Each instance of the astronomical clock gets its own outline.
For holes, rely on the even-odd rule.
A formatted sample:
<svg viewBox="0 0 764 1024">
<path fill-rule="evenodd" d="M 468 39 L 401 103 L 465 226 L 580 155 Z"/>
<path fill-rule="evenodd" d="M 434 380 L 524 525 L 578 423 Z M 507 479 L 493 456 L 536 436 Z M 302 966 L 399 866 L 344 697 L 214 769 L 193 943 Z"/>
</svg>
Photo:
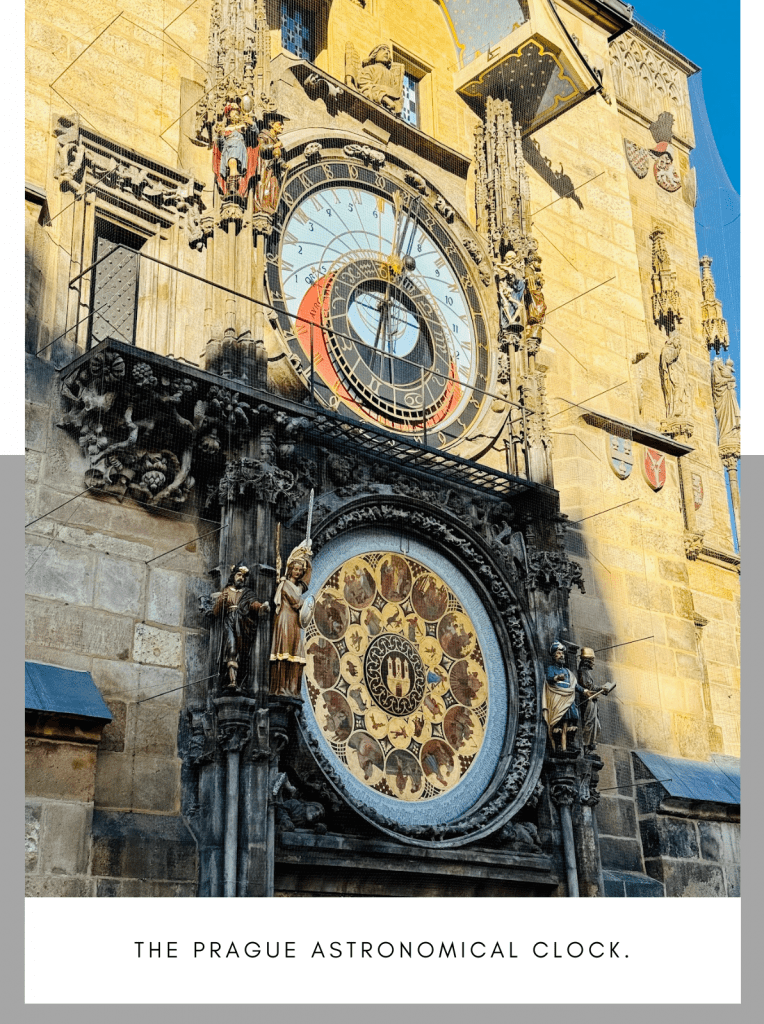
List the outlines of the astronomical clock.
<svg viewBox="0 0 764 1024">
<path fill-rule="evenodd" d="M 330 409 L 443 449 L 457 448 L 467 457 L 486 444 L 472 441 L 478 423 L 491 410 L 487 393 L 495 390 L 496 358 L 489 344 L 496 302 L 464 246 L 464 238 L 481 247 L 471 229 L 419 175 L 387 159 L 383 170 L 352 154 L 363 147 L 335 143 L 337 158 L 312 159 L 298 153 L 290 154 L 291 173 L 281 197 L 279 230 L 271 235 L 267 260 L 269 297 L 278 311 L 278 324 L 291 366 L 316 399 Z"/>
<path fill-rule="evenodd" d="M 306 664 L 302 685 L 301 730 L 312 754 L 336 790 L 361 816 L 396 837 L 417 845 L 459 845 L 495 830 L 530 798 L 541 769 L 543 741 L 538 740 L 539 693 L 531 635 L 516 603 L 509 626 L 505 586 L 479 542 L 444 510 L 424 514 L 421 501 L 396 500 L 387 483 L 370 488 L 386 495 L 382 522 L 365 496 L 347 521 L 319 536 L 309 592 L 316 605 L 304 637 Z M 290 167 L 266 254 L 267 283 L 283 354 L 280 361 L 305 393 L 340 419 L 379 428 L 407 442 L 465 457 L 484 449 L 506 419 L 506 406 L 496 408 L 497 352 L 489 340 L 499 329 L 495 285 L 470 252 L 482 252 L 482 242 L 424 179 L 389 156 L 340 138 L 304 143 L 284 155 Z M 356 492 L 373 456 L 366 455 L 353 478 Z M 410 485 L 398 478 L 394 488 L 402 495 Z M 389 517 L 397 517 L 401 529 L 390 529 Z"/>
</svg>

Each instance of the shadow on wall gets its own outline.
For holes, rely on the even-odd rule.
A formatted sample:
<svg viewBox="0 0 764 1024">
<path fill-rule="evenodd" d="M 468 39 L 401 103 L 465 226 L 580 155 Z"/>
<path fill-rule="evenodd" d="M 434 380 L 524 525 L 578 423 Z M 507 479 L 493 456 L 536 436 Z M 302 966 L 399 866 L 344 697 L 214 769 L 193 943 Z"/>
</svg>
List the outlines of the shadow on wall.
<svg viewBox="0 0 764 1024">
<path fill-rule="evenodd" d="M 532 167 L 539 175 L 557 194 L 561 198 L 568 198 L 577 204 L 579 208 L 583 210 L 583 204 L 580 198 L 575 192 L 575 187 L 571 179 L 564 171 L 564 167 L 561 163 L 559 171 L 554 171 L 550 160 L 541 153 L 539 143 L 532 138 L 526 137 L 522 141 L 523 154 L 528 165 Z"/>
</svg>

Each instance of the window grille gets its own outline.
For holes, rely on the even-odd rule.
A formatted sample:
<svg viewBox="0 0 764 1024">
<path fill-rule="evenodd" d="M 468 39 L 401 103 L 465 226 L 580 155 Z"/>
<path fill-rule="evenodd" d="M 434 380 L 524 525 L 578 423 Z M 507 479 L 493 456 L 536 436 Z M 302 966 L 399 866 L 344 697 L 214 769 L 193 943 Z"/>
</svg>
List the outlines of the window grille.
<svg viewBox="0 0 764 1024">
<path fill-rule="evenodd" d="M 401 113 L 402 119 L 415 126 L 419 126 L 419 105 L 418 100 L 419 80 L 412 74 L 405 70 L 403 78 L 403 105 Z"/>
<path fill-rule="evenodd" d="M 281 7 L 281 33 L 282 47 L 299 58 L 312 61 L 315 57 L 316 41 L 316 24 L 315 13 L 303 5 L 290 1 L 282 0 Z"/>
</svg>

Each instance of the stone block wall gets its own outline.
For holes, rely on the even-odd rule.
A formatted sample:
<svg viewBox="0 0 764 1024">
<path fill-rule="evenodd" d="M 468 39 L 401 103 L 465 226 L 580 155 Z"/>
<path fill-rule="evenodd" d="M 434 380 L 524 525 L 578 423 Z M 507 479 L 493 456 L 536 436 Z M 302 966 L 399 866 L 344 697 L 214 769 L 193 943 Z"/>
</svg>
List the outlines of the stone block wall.
<svg viewBox="0 0 764 1024">
<path fill-rule="evenodd" d="M 56 375 L 48 365 L 32 359 L 31 401 L 27 402 L 27 549 L 26 658 L 89 672 L 113 715 L 97 747 L 30 737 L 27 741 L 27 791 L 30 796 L 27 825 L 30 894 L 95 895 L 150 895 L 160 880 L 187 886 L 196 882 L 187 860 L 180 876 L 137 871 L 135 857 L 111 859 L 106 873 L 100 843 L 91 848 L 91 817 L 103 822 L 103 812 L 129 816 L 132 823 L 145 819 L 152 848 L 170 849 L 178 828 L 185 833 L 180 814 L 180 760 L 176 746 L 185 685 L 207 674 L 201 654 L 207 636 L 197 598 L 213 586 L 205 576 L 206 565 L 215 563 L 217 537 L 213 526 L 189 515 L 158 516 L 144 509 L 83 494 L 85 463 L 75 439 L 56 426 L 62 417 Z M 123 870 L 134 881 L 126 888 L 116 884 Z M 212 538 L 198 540 L 200 534 L 213 530 Z M 152 883 L 142 892 L 143 876 Z"/>
<path fill-rule="evenodd" d="M 645 858 L 645 869 L 650 876 L 664 883 L 667 897 L 699 896 L 708 897 L 740 896 L 740 880 L 739 823 L 728 821 L 696 820 L 659 813 L 641 817 L 639 823 Z"/>
</svg>

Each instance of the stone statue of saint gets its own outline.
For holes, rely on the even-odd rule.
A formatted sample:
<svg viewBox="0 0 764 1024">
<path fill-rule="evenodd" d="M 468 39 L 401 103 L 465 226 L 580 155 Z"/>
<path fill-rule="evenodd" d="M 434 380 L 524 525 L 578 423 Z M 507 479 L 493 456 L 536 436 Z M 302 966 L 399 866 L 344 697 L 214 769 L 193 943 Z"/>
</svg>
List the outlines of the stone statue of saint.
<svg viewBox="0 0 764 1024">
<path fill-rule="evenodd" d="M 357 76 L 357 87 L 360 92 L 372 101 L 380 104 L 394 114 L 398 114 L 402 111 L 403 81 L 404 65 L 399 63 L 393 63 L 391 49 L 387 44 L 380 44 L 371 51 Z"/>
<path fill-rule="evenodd" d="M 666 420 L 681 420 L 689 417 L 689 399 L 684 368 L 680 364 L 679 359 L 681 352 L 681 342 L 676 334 L 668 336 L 660 355 L 659 366 L 660 377 L 666 408 Z"/>
<path fill-rule="evenodd" d="M 586 690 L 578 683 L 575 671 L 565 667 L 565 646 L 556 640 L 550 647 L 553 663 L 547 667 L 542 699 L 542 715 L 546 723 L 550 741 L 554 750 L 558 750 L 556 740 L 559 739 L 559 749 L 563 752 L 567 750 L 568 734 L 573 734 L 577 731 L 580 719 L 575 700 L 576 692 L 588 697 L 593 695 L 593 691 Z"/>
<path fill-rule="evenodd" d="M 593 671 L 595 659 L 595 652 L 590 648 L 581 648 L 578 670 L 578 678 L 580 682 L 577 688 L 577 692 L 591 695 L 579 702 L 579 714 L 582 721 L 581 729 L 582 733 L 581 739 L 584 751 L 589 754 L 595 750 L 601 729 L 598 712 L 598 697 L 608 695 L 614 688 L 616 684 L 610 683 L 600 688 L 595 687 L 593 681 Z"/>
<path fill-rule="evenodd" d="M 243 112 L 237 102 L 227 103 L 224 109 L 225 122 L 216 129 L 213 150 L 213 169 L 221 194 L 227 195 L 235 191 L 242 196 L 246 195 L 250 178 L 254 175 L 257 161 L 256 151 L 252 144 L 253 119 Z"/>
<path fill-rule="evenodd" d="M 259 617 L 269 614 L 270 604 L 257 601 L 254 593 L 247 585 L 249 570 L 246 565 L 239 563 L 232 566 L 226 587 L 219 593 L 211 612 L 213 617 L 222 619 L 223 634 L 220 661 L 220 677 L 227 690 L 240 691 L 247 688 L 249 679 L 250 653 Z"/>
<path fill-rule="evenodd" d="M 734 364 L 731 358 L 724 364 L 720 358 L 714 358 L 712 373 L 712 390 L 714 407 L 718 426 L 718 442 L 720 446 L 729 445 L 739 443 L 740 427 L 740 411 L 736 395 L 736 382 L 734 370 Z"/>
<path fill-rule="evenodd" d="M 308 625 L 312 617 L 313 598 L 305 598 L 312 571 L 312 554 L 310 545 L 303 543 L 291 552 L 287 561 L 285 574 L 280 580 L 275 597 L 275 618 L 270 659 L 271 663 L 270 693 L 276 695 L 299 697 L 302 674 L 306 661 L 302 632 L 303 628 Z"/>
</svg>

